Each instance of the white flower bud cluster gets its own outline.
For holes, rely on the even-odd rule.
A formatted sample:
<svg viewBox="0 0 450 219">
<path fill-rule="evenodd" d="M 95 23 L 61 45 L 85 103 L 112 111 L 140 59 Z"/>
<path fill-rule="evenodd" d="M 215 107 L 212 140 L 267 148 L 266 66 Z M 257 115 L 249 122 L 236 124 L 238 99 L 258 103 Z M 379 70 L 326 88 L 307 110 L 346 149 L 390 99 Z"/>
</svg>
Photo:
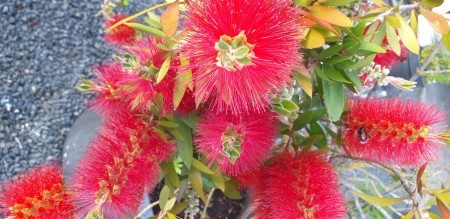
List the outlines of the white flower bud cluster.
<svg viewBox="0 0 450 219">
<path fill-rule="evenodd" d="M 363 68 L 360 70 L 368 75 L 366 79 L 366 81 L 371 81 L 375 80 L 378 81 L 379 86 L 385 86 L 389 84 L 389 82 L 384 79 L 389 75 L 390 71 L 389 69 L 373 62 L 372 61 L 372 65 Z"/>
<path fill-rule="evenodd" d="M 188 206 L 185 208 L 184 212 L 187 218 L 194 218 L 196 214 L 200 212 L 200 207 L 199 209 L 200 202 L 198 194 L 194 191 L 191 185 L 192 184 L 188 184 L 186 191 L 184 195 L 185 200 L 188 202 Z"/>
</svg>

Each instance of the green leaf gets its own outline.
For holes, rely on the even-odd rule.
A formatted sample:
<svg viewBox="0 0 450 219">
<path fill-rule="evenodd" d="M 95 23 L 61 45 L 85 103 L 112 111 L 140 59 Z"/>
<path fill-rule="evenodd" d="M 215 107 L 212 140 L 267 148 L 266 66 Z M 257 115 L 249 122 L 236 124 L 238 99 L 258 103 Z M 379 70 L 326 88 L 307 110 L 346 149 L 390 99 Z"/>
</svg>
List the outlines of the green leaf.
<svg viewBox="0 0 450 219">
<path fill-rule="evenodd" d="M 371 55 L 358 62 L 355 65 L 348 67 L 352 69 L 360 68 L 364 67 L 369 66 L 371 65 L 376 55 L 374 54 L 375 55 Z"/>
<path fill-rule="evenodd" d="M 178 118 L 177 117 L 175 121 L 179 124 L 179 128 L 178 129 L 181 134 L 182 135 L 184 140 L 182 141 L 176 139 L 176 143 L 178 151 L 178 153 L 183 162 L 189 170 L 191 168 L 193 156 L 193 155 L 192 134 L 189 126 L 183 122 Z"/>
<path fill-rule="evenodd" d="M 274 105 L 273 108 L 273 109 L 281 115 L 286 116 L 290 116 L 291 114 L 291 112 L 287 110 L 282 107 Z"/>
<path fill-rule="evenodd" d="M 364 50 L 377 53 L 385 53 L 386 51 L 386 49 L 380 46 L 379 46 L 376 44 L 365 41 L 364 40 L 361 44 L 360 48 L 358 49 L 363 50 Z"/>
<path fill-rule="evenodd" d="M 386 26 L 386 37 L 389 44 L 394 52 L 399 56 L 400 56 L 401 52 L 401 48 L 400 44 L 396 31 L 393 26 L 387 25 Z"/>
<path fill-rule="evenodd" d="M 296 73 L 295 76 L 295 78 L 297 82 L 301 87 L 304 92 L 309 96 L 312 97 L 313 89 L 312 82 L 311 78 L 304 75 L 300 73 Z"/>
<path fill-rule="evenodd" d="M 206 197 L 203 188 L 202 178 L 201 174 L 197 169 L 193 168 L 191 168 L 188 174 L 189 181 L 191 182 L 192 187 L 197 193 L 201 199 L 205 202 L 206 202 Z"/>
<path fill-rule="evenodd" d="M 319 0 L 318 2 L 322 4 L 322 5 L 333 6 L 343 6 L 356 1 L 358 0 Z"/>
<path fill-rule="evenodd" d="M 437 7 L 443 4 L 444 0 L 425 0 L 421 1 L 421 4 L 422 6 L 432 8 Z"/>
<path fill-rule="evenodd" d="M 201 162 L 198 160 L 194 158 L 193 157 L 192 166 L 194 167 L 198 170 L 204 173 L 209 174 L 214 174 L 214 172 Z"/>
<path fill-rule="evenodd" d="M 401 25 L 397 30 L 402 42 L 408 50 L 416 54 L 418 54 L 420 50 L 420 47 L 417 38 L 414 33 L 414 32 L 404 19 L 400 14 L 396 13 L 396 17 L 398 17 L 400 21 Z"/>
<path fill-rule="evenodd" d="M 295 112 L 299 110 L 299 107 L 293 102 L 289 100 L 283 100 L 282 99 L 281 104 L 283 107 L 283 108 L 292 112 Z"/>
<path fill-rule="evenodd" d="M 388 25 L 385 26 L 390 26 L 394 28 L 399 28 L 401 26 L 400 21 L 397 17 L 389 15 L 387 16 L 386 17 Z"/>
<path fill-rule="evenodd" d="M 132 23 L 125 23 L 126 25 L 134 28 L 140 31 L 148 33 L 154 36 L 161 37 L 165 37 L 165 33 L 160 30 L 140 23 L 134 23 L 130 22 Z"/>
<path fill-rule="evenodd" d="M 163 80 L 167 73 L 170 67 L 171 60 L 171 56 L 168 56 L 163 63 L 158 73 L 157 78 L 157 83 L 159 83 Z"/>
<path fill-rule="evenodd" d="M 322 81 L 324 96 L 325 104 L 329 115 L 332 121 L 336 121 L 339 120 L 344 108 L 345 101 L 344 94 L 344 88 L 342 84 L 340 83 L 333 82 L 329 82 L 324 80 L 325 81 Z"/>
<path fill-rule="evenodd" d="M 294 121 L 293 127 L 293 131 L 297 131 L 303 129 L 310 121 L 312 117 L 313 113 L 312 111 L 308 111 L 301 113 L 298 118 Z"/>
<path fill-rule="evenodd" d="M 318 60 L 322 60 L 330 57 L 338 53 L 344 46 L 343 44 L 336 44 L 322 51 L 316 58 Z"/>
<path fill-rule="evenodd" d="M 242 199 L 241 195 L 237 190 L 238 185 L 236 181 L 234 180 L 230 180 L 225 183 L 225 190 L 224 194 L 229 198 L 234 199 Z"/>
<path fill-rule="evenodd" d="M 351 70 L 347 70 L 346 73 L 347 76 L 355 87 L 356 87 L 357 90 L 361 91 L 362 89 L 362 85 L 361 81 L 356 72 Z"/>
<path fill-rule="evenodd" d="M 159 205 L 161 209 L 164 209 L 166 205 L 169 198 L 171 192 L 169 187 L 166 184 L 162 189 L 160 193 L 159 200 Z"/>
<path fill-rule="evenodd" d="M 212 175 L 211 176 L 212 180 L 214 183 L 220 190 L 225 191 L 225 180 L 223 175 L 218 171 L 217 171 Z"/>
<path fill-rule="evenodd" d="M 351 57 L 347 56 L 337 55 L 329 59 L 324 60 L 323 62 L 330 65 L 334 65 L 349 59 Z"/>
<path fill-rule="evenodd" d="M 170 199 L 166 202 L 165 208 L 164 206 L 163 211 L 166 212 L 172 209 L 172 208 L 175 204 L 176 200 L 176 197 L 174 197 Z M 176 217 L 174 216 L 172 217 L 176 219 Z M 170 214 L 169 212 L 168 214 Z"/>
<path fill-rule="evenodd" d="M 329 65 L 323 65 L 323 71 L 327 76 L 330 79 L 334 81 L 346 83 L 350 83 L 350 82 L 344 75 L 346 74 L 342 71 L 344 70 L 337 69 Z"/>
<path fill-rule="evenodd" d="M 381 206 L 389 206 L 397 203 L 402 201 L 406 199 L 406 197 L 404 198 L 385 198 L 381 197 L 373 196 L 366 194 L 354 191 L 351 191 L 351 194 L 352 193 L 365 201 L 371 204 Z"/>
<path fill-rule="evenodd" d="M 179 187 L 180 185 L 179 177 L 175 169 L 175 166 L 174 161 L 170 161 L 168 164 L 168 177 L 170 181 L 175 187 Z"/>
<path fill-rule="evenodd" d="M 179 124 L 175 122 L 163 120 L 154 120 L 154 122 L 158 124 L 160 126 L 168 128 L 175 128 L 179 127 Z"/>
</svg>

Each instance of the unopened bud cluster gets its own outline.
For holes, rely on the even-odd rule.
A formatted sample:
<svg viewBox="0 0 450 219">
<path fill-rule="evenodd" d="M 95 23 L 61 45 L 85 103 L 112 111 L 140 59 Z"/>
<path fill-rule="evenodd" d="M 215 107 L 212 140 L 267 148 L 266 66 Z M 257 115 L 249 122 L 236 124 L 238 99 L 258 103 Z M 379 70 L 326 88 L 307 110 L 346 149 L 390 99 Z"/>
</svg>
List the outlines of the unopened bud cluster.
<svg viewBox="0 0 450 219">
<path fill-rule="evenodd" d="M 188 202 L 188 206 L 185 208 L 184 212 L 186 216 L 190 218 L 194 218 L 197 213 L 201 211 L 200 210 L 199 206 L 200 202 L 198 194 L 194 191 L 191 185 L 189 183 L 186 191 L 184 195 L 186 203 L 187 202 Z"/>
</svg>

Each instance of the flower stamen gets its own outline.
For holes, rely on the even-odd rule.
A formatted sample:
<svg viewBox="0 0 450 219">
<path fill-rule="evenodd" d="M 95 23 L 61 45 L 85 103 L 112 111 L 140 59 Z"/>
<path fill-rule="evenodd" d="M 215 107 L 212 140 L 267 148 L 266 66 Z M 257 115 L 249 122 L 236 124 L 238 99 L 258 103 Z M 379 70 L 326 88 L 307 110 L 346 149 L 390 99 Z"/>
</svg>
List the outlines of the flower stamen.
<svg viewBox="0 0 450 219">
<path fill-rule="evenodd" d="M 227 69 L 229 71 L 233 71 L 242 70 L 243 66 L 252 65 L 253 63 L 251 60 L 255 55 L 253 51 L 254 47 L 255 46 L 247 42 L 247 38 L 243 30 L 237 36 L 231 37 L 226 35 L 222 35 L 219 40 L 215 45 L 215 49 L 219 52 L 216 58 L 217 62 L 217 66 Z"/>
</svg>

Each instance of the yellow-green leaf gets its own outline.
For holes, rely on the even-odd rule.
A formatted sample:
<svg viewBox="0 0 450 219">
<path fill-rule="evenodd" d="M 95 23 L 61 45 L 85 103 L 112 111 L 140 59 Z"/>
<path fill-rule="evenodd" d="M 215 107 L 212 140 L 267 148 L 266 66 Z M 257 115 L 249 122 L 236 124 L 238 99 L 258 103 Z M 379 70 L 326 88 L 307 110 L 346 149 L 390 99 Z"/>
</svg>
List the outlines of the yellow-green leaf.
<svg viewBox="0 0 450 219">
<path fill-rule="evenodd" d="M 214 174 L 214 172 L 201 162 L 198 160 L 194 158 L 193 158 L 192 162 L 192 166 L 196 168 L 198 170 L 207 174 Z"/>
<path fill-rule="evenodd" d="M 173 36 L 176 32 L 178 27 L 179 19 L 179 2 L 175 1 L 167 8 L 161 16 L 161 23 L 162 29 L 167 37 L 169 38 Z"/>
<path fill-rule="evenodd" d="M 416 54 L 418 54 L 420 50 L 420 47 L 417 38 L 414 33 L 410 26 L 407 23 L 398 13 L 396 13 L 396 17 L 400 20 L 401 26 L 397 29 L 400 37 L 402 41 L 406 48 L 412 52 Z"/>
<path fill-rule="evenodd" d="M 447 19 L 441 15 L 426 9 L 422 7 L 420 7 L 421 12 L 428 21 L 433 29 L 442 34 L 446 34 L 449 32 L 449 28 Z"/>
<path fill-rule="evenodd" d="M 168 128 L 176 128 L 180 125 L 178 123 L 170 121 L 162 120 L 155 120 L 154 122 L 158 124 L 160 126 Z"/>
<path fill-rule="evenodd" d="M 443 4 L 444 0 L 423 0 L 422 2 L 421 0 L 421 5 L 427 7 L 434 8 L 432 7 L 437 7 Z"/>
<path fill-rule="evenodd" d="M 183 75 L 181 75 L 175 79 L 174 89 L 173 96 L 173 104 L 175 109 L 177 109 L 183 98 L 187 88 L 187 84 L 184 82 L 184 78 Z"/>
<path fill-rule="evenodd" d="M 308 7 L 309 10 L 311 14 L 312 14 L 316 17 L 325 21 L 331 24 L 344 27 L 353 27 L 353 22 L 344 14 L 335 8 L 330 7 L 328 6 L 324 6 L 316 3 L 312 6 Z"/>
<path fill-rule="evenodd" d="M 442 201 L 450 205 L 450 192 L 444 192 L 447 190 L 442 190 L 444 191 L 441 191 L 435 194 L 437 198 L 438 198 Z"/>
<path fill-rule="evenodd" d="M 325 39 L 323 35 L 317 30 L 313 28 L 310 28 L 306 37 L 305 40 L 302 41 L 303 46 L 308 49 L 312 49 L 322 47 L 325 43 Z"/>
<path fill-rule="evenodd" d="M 303 74 L 299 73 L 296 73 L 295 76 L 295 78 L 297 82 L 301 87 L 304 92 L 309 96 L 312 97 L 313 89 L 311 77 L 308 77 Z"/>
<path fill-rule="evenodd" d="M 197 193 L 201 199 L 205 202 L 206 202 L 206 197 L 203 188 L 202 177 L 200 171 L 199 171 L 195 168 L 191 168 L 189 171 L 188 176 L 189 180 L 191 183 L 192 187 Z"/>
<path fill-rule="evenodd" d="M 410 17 L 410 21 L 411 27 L 416 36 L 417 36 L 418 22 L 417 14 L 416 14 L 415 10 L 412 10 L 411 13 Z"/>
<path fill-rule="evenodd" d="M 450 51 L 450 31 L 449 33 L 442 35 L 442 37 L 443 43 L 447 50 Z"/>
<path fill-rule="evenodd" d="M 211 176 L 212 180 L 214 183 L 220 190 L 225 191 L 225 180 L 222 174 L 218 171 L 217 171 L 212 175 Z"/>
<path fill-rule="evenodd" d="M 136 29 L 150 34 L 156 36 L 160 37 L 164 37 L 166 35 L 160 30 L 146 25 L 139 23 L 125 23 L 125 25 L 132 27 Z"/>
<path fill-rule="evenodd" d="M 170 67 L 171 60 L 171 56 L 168 56 L 163 63 L 158 73 L 157 78 L 157 83 L 160 83 L 164 78 L 167 74 L 168 71 Z"/>
<path fill-rule="evenodd" d="M 177 219 L 177 218 L 174 214 L 170 213 L 167 213 L 166 217 L 167 215 L 167 219 Z"/>
<path fill-rule="evenodd" d="M 170 210 L 171 210 L 174 205 L 176 201 L 176 197 L 174 197 L 170 199 L 166 202 L 165 208 L 164 206 L 163 211 L 166 212 Z"/>
<path fill-rule="evenodd" d="M 343 6 L 350 3 L 357 1 L 358 0 L 319 0 L 318 2 L 322 4 L 322 5 L 333 6 Z"/>
<path fill-rule="evenodd" d="M 399 40 L 397 34 L 395 30 L 390 24 L 386 25 L 386 37 L 389 44 L 394 52 L 399 56 L 400 56 L 401 52 L 401 48 Z"/>
<path fill-rule="evenodd" d="M 381 206 L 389 206 L 397 203 L 402 201 L 406 199 L 406 197 L 404 198 L 385 198 L 381 197 L 373 196 L 366 194 L 354 191 L 352 191 L 350 192 L 362 199 L 371 204 Z"/>
<path fill-rule="evenodd" d="M 412 219 L 414 215 L 414 211 L 410 211 L 408 214 L 404 215 L 401 219 Z"/>
<path fill-rule="evenodd" d="M 162 189 L 160 193 L 159 200 L 159 204 L 161 209 L 164 209 L 166 205 L 170 195 L 170 189 L 166 184 Z"/>
<path fill-rule="evenodd" d="M 400 26 L 400 21 L 397 17 L 390 15 L 389 14 L 386 18 L 389 25 L 395 28 L 399 28 L 401 25 Z"/>
</svg>

